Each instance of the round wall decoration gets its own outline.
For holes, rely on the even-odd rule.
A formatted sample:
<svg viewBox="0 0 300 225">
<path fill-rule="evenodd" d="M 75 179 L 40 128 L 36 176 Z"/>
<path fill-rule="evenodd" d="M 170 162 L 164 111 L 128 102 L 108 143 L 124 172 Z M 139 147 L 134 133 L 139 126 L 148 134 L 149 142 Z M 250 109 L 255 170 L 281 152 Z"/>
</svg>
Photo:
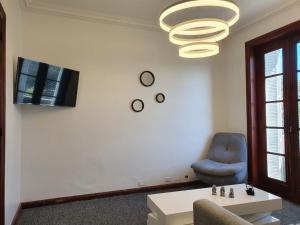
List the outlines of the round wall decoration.
<svg viewBox="0 0 300 225">
<path fill-rule="evenodd" d="M 131 106 L 132 110 L 135 112 L 142 112 L 144 108 L 144 102 L 140 99 L 136 99 L 132 101 Z"/>
<path fill-rule="evenodd" d="M 155 81 L 155 77 L 153 73 L 150 71 L 145 71 L 141 73 L 140 77 L 140 81 L 143 86 L 148 87 L 152 86 L 153 85 Z"/>
<path fill-rule="evenodd" d="M 155 97 L 156 101 L 159 103 L 163 103 L 165 100 L 165 95 L 162 93 L 158 93 Z"/>
</svg>

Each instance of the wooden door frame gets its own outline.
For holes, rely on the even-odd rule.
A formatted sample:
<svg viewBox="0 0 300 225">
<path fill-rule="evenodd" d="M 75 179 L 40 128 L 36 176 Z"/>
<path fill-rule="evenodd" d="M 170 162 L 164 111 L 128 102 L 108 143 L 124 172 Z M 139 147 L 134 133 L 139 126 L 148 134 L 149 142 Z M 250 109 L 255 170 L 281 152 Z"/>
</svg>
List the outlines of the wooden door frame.
<svg viewBox="0 0 300 225">
<path fill-rule="evenodd" d="M 6 81 L 5 77 L 6 71 L 6 15 L 2 6 L 0 2 L 0 41 L 1 41 L 0 46 L 0 102 L 0 129 L 1 127 L 0 134 L 0 189 L 0 225 L 4 225 L 5 221 L 5 115 L 6 107 L 5 109 L 6 91 L 5 83 Z"/>
<path fill-rule="evenodd" d="M 258 135 L 258 152 L 257 154 L 259 158 L 258 163 L 259 163 L 258 168 L 260 168 L 260 174 L 258 183 L 260 187 L 268 191 L 272 191 L 276 190 L 276 193 L 283 197 L 291 198 L 294 192 L 290 190 L 293 187 L 292 170 L 293 161 L 291 155 L 293 149 L 293 145 L 291 145 L 291 133 L 289 129 L 292 123 L 291 118 L 295 115 L 289 113 L 292 111 L 286 110 L 294 106 L 291 102 L 290 93 L 290 87 L 292 76 L 290 69 L 290 54 L 288 54 L 291 47 L 287 38 L 280 38 L 263 45 L 256 50 L 256 59 L 257 65 L 256 69 L 257 77 L 257 90 L 256 88 L 257 98 L 256 103 L 259 109 L 259 113 L 257 116 L 259 122 L 257 126 L 258 128 L 257 134 Z M 271 127 L 267 125 L 266 106 L 269 101 L 266 100 L 265 85 L 266 80 L 274 76 L 277 77 L 282 75 L 283 81 L 283 98 L 281 102 L 284 106 L 284 120 L 283 129 L 285 137 L 285 150 L 283 155 L 285 159 L 286 179 L 287 180 L 283 181 L 268 177 L 267 162 L 267 155 L 270 154 L 274 156 L 277 154 L 267 149 L 266 129 L 282 129 L 277 126 Z M 283 72 L 269 76 L 265 76 L 265 61 L 264 57 L 266 53 L 272 52 L 279 49 L 282 49 L 283 55 L 282 57 L 283 61 Z"/>
<path fill-rule="evenodd" d="M 260 46 L 277 39 L 285 37 L 293 34 L 300 31 L 300 20 L 295 22 L 271 32 L 259 37 L 249 41 L 245 43 L 246 65 L 246 91 L 247 113 L 247 128 L 248 150 L 248 156 L 249 178 L 249 182 L 259 187 L 259 173 L 258 166 L 259 162 L 258 153 L 258 126 L 259 122 L 257 116 L 257 100 L 256 91 L 258 86 L 256 76 L 257 76 L 256 65 L 258 63 L 256 60 L 256 51 Z"/>
<path fill-rule="evenodd" d="M 293 119 L 292 123 L 297 125 L 297 129 L 294 129 L 298 131 L 299 132 L 294 132 L 292 139 L 293 137 L 295 144 L 299 138 L 299 133 L 300 131 L 299 126 L 300 122 L 299 113 L 292 118 Z M 292 92 L 290 97 L 291 101 L 295 101 L 294 102 L 293 106 L 297 108 L 293 110 L 296 111 L 298 107 L 298 101 L 299 103 L 298 96 L 298 92 L 294 91 L 296 92 Z M 290 73 L 291 73 L 294 78 L 296 78 L 298 73 L 298 67 L 297 62 L 298 58 L 293 56 L 292 61 L 293 59 L 292 64 L 297 65 Z M 297 197 L 296 201 L 300 202 L 300 184 L 299 180 L 297 183 L 295 180 L 295 193 Z M 296 171 L 296 177 L 299 177 L 300 173 L 300 168 L 299 161 L 294 161 L 294 164 L 292 165 L 292 169 Z M 299 34 L 293 37 L 291 44 L 293 46 L 298 45 L 296 44 L 300 42 L 300 32 Z M 292 50 L 292 55 L 296 56 L 297 54 L 297 49 L 295 48 L 291 48 Z M 290 85 L 294 85 L 293 89 L 298 90 L 297 88 L 298 84 L 297 82 L 293 82 L 295 83 Z M 299 159 L 299 153 L 294 152 L 294 155 L 291 156 Z M 296 147 L 300 150 L 299 142 L 298 142 Z"/>
</svg>

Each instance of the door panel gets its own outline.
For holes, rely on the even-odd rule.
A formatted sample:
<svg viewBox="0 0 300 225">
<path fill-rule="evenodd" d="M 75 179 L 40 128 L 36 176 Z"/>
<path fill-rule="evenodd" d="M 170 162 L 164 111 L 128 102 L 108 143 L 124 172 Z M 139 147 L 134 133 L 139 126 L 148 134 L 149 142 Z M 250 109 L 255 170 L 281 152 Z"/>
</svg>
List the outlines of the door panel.
<svg viewBox="0 0 300 225">
<path fill-rule="evenodd" d="M 283 41 L 278 41 L 262 47 L 259 49 L 257 58 L 259 59 L 257 71 L 258 76 L 257 79 L 259 84 L 257 90 L 258 113 L 257 117 L 259 122 L 258 127 L 259 128 L 258 143 L 259 152 L 258 156 L 259 166 L 259 171 L 262 171 L 259 178 L 259 185 L 265 189 L 285 196 L 289 195 L 290 177 L 288 172 L 290 167 L 289 152 L 289 122 L 288 113 L 289 103 L 287 95 L 288 91 L 289 76 L 288 73 L 288 60 L 286 56 L 286 52 L 288 48 L 287 42 Z"/>
<path fill-rule="evenodd" d="M 250 41 L 246 42 L 246 55 L 247 119 L 249 150 L 250 182 L 266 190 L 278 195 L 289 198 L 292 201 L 300 202 L 300 122 L 300 22 L 296 22 Z"/>
</svg>

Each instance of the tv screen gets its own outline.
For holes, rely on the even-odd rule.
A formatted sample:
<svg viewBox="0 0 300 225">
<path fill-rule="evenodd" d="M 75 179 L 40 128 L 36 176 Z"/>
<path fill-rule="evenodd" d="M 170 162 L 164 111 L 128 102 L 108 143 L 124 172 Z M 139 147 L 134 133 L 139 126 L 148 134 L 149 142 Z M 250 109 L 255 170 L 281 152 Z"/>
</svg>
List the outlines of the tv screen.
<svg viewBox="0 0 300 225">
<path fill-rule="evenodd" d="M 15 104 L 28 104 L 48 106 L 62 106 L 75 107 L 76 103 L 79 75 L 79 71 L 77 71 L 65 68 L 31 60 L 19 57 L 17 71 L 16 79 Z"/>
</svg>

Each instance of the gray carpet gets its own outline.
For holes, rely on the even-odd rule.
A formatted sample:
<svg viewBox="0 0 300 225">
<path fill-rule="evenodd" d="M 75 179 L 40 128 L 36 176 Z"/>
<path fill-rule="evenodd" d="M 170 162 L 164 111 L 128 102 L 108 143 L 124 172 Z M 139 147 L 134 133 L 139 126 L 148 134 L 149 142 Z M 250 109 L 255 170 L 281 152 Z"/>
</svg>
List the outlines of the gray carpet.
<svg viewBox="0 0 300 225">
<path fill-rule="evenodd" d="M 23 210 L 19 221 L 17 225 L 147 225 L 147 215 L 149 211 L 146 204 L 146 197 L 148 193 L 140 193 L 138 194 L 133 194 L 129 195 L 105 198 L 86 201 L 76 202 L 30 209 Z M 281 220 L 281 225 L 295 224 L 300 223 L 300 206 L 284 200 L 283 210 L 274 213 L 274 216 Z M 169 191 L 173 191 L 176 189 L 166 190 Z"/>
</svg>

